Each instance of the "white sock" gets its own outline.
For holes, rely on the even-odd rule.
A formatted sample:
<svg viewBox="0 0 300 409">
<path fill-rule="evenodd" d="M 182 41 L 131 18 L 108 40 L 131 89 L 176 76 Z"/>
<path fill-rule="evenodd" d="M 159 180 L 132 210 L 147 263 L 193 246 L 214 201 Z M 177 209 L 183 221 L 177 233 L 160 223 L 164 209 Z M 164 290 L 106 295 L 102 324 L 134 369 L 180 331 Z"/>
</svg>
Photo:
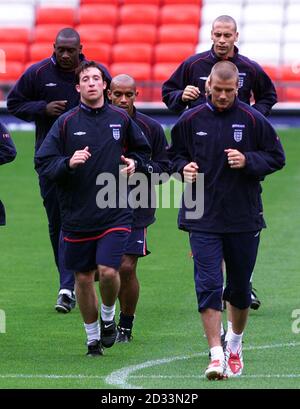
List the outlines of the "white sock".
<svg viewBox="0 0 300 409">
<path fill-rule="evenodd" d="M 211 357 L 211 361 L 218 360 L 220 360 L 222 363 L 224 360 L 224 354 L 222 346 L 215 346 L 210 349 Z"/>
<path fill-rule="evenodd" d="M 101 317 L 103 321 L 111 321 L 114 319 L 115 313 L 115 304 L 112 306 L 107 306 L 102 303 L 101 306 Z"/>
<path fill-rule="evenodd" d="M 87 343 L 89 344 L 94 340 L 100 340 L 100 327 L 98 319 L 97 321 L 90 324 L 88 324 L 84 323 L 84 325 L 87 337 Z"/>
<path fill-rule="evenodd" d="M 229 348 L 231 352 L 236 353 L 241 349 L 243 334 L 244 333 L 239 334 L 235 334 L 232 330 L 228 341 L 228 348 Z"/>
<path fill-rule="evenodd" d="M 227 332 L 225 338 L 225 340 L 227 343 L 232 332 L 232 323 L 231 321 L 227 321 Z"/>
</svg>

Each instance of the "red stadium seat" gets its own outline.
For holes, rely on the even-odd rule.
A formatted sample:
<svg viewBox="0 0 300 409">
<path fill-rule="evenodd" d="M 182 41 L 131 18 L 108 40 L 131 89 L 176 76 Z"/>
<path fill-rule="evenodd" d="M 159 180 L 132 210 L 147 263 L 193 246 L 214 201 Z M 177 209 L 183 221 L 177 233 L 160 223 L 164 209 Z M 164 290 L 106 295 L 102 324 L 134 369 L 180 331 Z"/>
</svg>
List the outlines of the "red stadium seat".
<svg viewBox="0 0 300 409">
<path fill-rule="evenodd" d="M 263 65 L 262 67 L 264 70 L 272 80 L 273 81 L 277 81 L 279 78 L 280 72 L 278 67 L 274 65 Z"/>
<path fill-rule="evenodd" d="M 81 0 L 80 3 L 81 5 L 92 4 L 106 4 L 119 6 L 120 0 Z"/>
<path fill-rule="evenodd" d="M 282 97 L 285 102 L 300 102 L 300 86 L 298 87 L 294 86 L 296 87 L 287 87 L 283 89 L 283 93 Z"/>
<path fill-rule="evenodd" d="M 115 63 L 135 63 L 133 62 L 140 63 L 152 63 L 153 55 L 153 49 L 152 45 L 143 43 L 120 43 L 114 45 L 112 49 L 112 62 Z"/>
<path fill-rule="evenodd" d="M 116 33 L 116 41 L 119 42 L 126 43 L 124 42 L 131 43 L 141 42 L 145 43 L 152 44 L 156 43 L 157 37 L 157 29 L 155 25 L 151 25 L 147 24 L 146 25 L 138 24 L 134 24 L 130 25 L 122 25 L 117 28 Z"/>
<path fill-rule="evenodd" d="M 32 34 L 34 43 L 35 42 L 49 42 L 54 43 L 57 35 L 59 31 L 63 28 L 65 28 L 65 24 L 41 24 L 36 26 L 33 30 L 33 34 Z"/>
<path fill-rule="evenodd" d="M 160 24 L 190 24 L 199 26 L 200 18 L 200 7 L 196 5 L 190 5 L 182 4 L 178 5 L 176 4 L 174 5 L 166 5 L 161 8 L 160 17 Z"/>
<path fill-rule="evenodd" d="M 202 0 L 162 0 L 162 1 L 164 5 L 171 4 L 184 4 L 182 5 L 191 4 L 201 6 L 202 4 Z"/>
<path fill-rule="evenodd" d="M 84 50 L 83 50 L 85 57 L 89 60 L 93 60 L 97 62 L 102 63 L 105 65 L 109 65 L 110 64 L 111 50 L 111 46 L 108 44 L 99 44 L 95 43 L 89 44 L 89 43 L 84 45 Z"/>
<path fill-rule="evenodd" d="M 153 67 L 153 80 L 154 84 L 153 85 L 152 100 L 155 101 L 161 101 L 162 99 L 161 90 L 163 82 L 168 79 L 171 75 L 177 68 L 179 64 L 175 63 L 156 63 Z"/>
<path fill-rule="evenodd" d="M 195 45 L 188 43 L 160 43 L 155 46 L 154 53 L 154 61 L 157 63 L 162 63 L 166 62 L 168 63 L 172 62 L 176 63 L 180 63 L 188 57 L 195 54 Z"/>
<path fill-rule="evenodd" d="M 11 43 L 12 42 L 24 43 L 27 44 L 30 40 L 30 30 L 27 28 L 23 28 L 17 27 L 13 28 L 9 27 L 5 27 L 0 28 L 0 39 L 1 43 L 7 42 Z"/>
<path fill-rule="evenodd" d="M 155 5 L 160 6 L 164 0 L 121 0 L 123 4 L 127 5 L 128 4 L 142 4 L 146 5 L 151 4 Z"/>
<path fill-rule="evenodd" d="M 284 65 L 280 67 L 279 68 L 279 78 L 283 81 L 300 81 L 300 65 Z"/>
<path fill-rule="evenodd" d="M 158 29 L 158 42 L 163 43 L 163 42 L 176 43 L 182 42 L 183 43 L 190 43 L 196 45 L 198 41 L 198 27 L 195 25 L 191 25 L 187 24 L 183 25 L 172 25 L 166 24 L 168 25 L 161 25 Z"/>
<path fill-rule="evenodd" d="M 24 71 L 24 66 L 25 65 L 20 62 L 11 62 L 7 61 L 5 65 L 5 72 L 1 72 L 1 69 L 0 72 L 0 83 L 4 84 L 7 83 L 12 83 L 16 81 L 22 74 Z"/>
<path fill-rule="evenodd" d="M 6 62 L 10 62 L 12 61 L 19 62 L 23 64 L 27 61 L 28 57 L 28 48 L 27 44 L 17 43 L 0 43 L 0 50 L 3 50 L 5 57 Z"/>
<path fill-rule="evenodd" d="M 100 43 L 113 44 L 115 37 L 115 28 L 109 25 L 86 24 L 78 25 L 76 28 L 81 38 L 81 41 L 83 45 L 90 43 Z"/>
<path fill-rule="evenodd" d="M 43 24 L 63 24 L 66 26 L 73 27 L 76 22 L 75 8 L 70 8 L 42 7 L 38 7 L 36 11 L 36 25 Z"/>
<path fill-rule="evenodd" d="M 109 4 L 102 4 L 98 5 L 97 4 L 93 5 L 86 5 L 80 6 L 79 11 L 79 24 L 104 24 L 111 25 L 115 26 L 118 20 L 118 10 L 117 6 Z"/>
<path fill-rule="evenodd" d="M 51 56 L 53 52 L 53 44 L 47 42 L 45 43 L 34 43 L 29 46 L 29 61 L 39 61 L 43 59 L 47 58 Z"/>
<path fill-rule="evenodd" d="M 131 4 L 129 5 L 125 5 L 120 8 L 120 24 L 152 24 L 156 25 L 158 23 L 159 15 L 159 10 L 158 6 L 149 4 Z"/>
<path fill-rule="evenodd" d="M 119 74 L 127 74 L 131 76 L 136 80 L 139 93 L 139 101 L 147 101 L 151 100 L 152 90 L 148 83 L 151 79 L 151 64 L 143 63 L 115 63 L 110 66 L 110 73 L 112 77 Z"/>
</svg>

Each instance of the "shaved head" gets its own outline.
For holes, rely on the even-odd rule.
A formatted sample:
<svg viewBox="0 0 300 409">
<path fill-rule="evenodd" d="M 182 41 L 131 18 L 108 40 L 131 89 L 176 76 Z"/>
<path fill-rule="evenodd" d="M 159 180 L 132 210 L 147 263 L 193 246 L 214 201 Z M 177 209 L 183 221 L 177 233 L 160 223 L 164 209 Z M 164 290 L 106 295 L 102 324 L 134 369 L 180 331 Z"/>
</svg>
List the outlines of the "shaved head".
<svg viewBox="0 0 300 409">
<path fill-rule="evenodd" d="M 212 78 L 217 75 L 220 79 L 225 81 L 233 79 L 235 80 L 237 84 L 239 79 L 238 70 L 236 66 L 236 65 L 229 61 L 220 61 L 214 65 L 212 69 L 210 74 L 210 78 Z"/>
<path fill-rule="evenodd" d="M 212 28 L 213 30 L 216 23 L 229 24 L 233 26 L 235 32 L 237 32 L 237 24 L 235 20 L 235 19 L 230 16 L 226 15 L 221 15 L 214 20 L 212 24 Z"/>
<path fill-rule="evenodd" d="M 57 35 L 56 38 L 55 43 L 60 42 L 63 38 L 63 40 L 67 39 L 67 40 L 71 39 L 73 40 L 74 38 L 74 43 L 80 44 L 80 37 L 78 32 L 72 28 L 65 28 L 61 30 L 60 30 Z"/>
<path fill-rule="evenodd" d="M 136 84 L 134 78 L 126 74 L 120 74 L 112 78 L 110 86 L 110 89 L 113 90 L 113 88 L 118 86 L 120 85 L 132 88 L 135 92 L 136 90 Z"/>
</svg>

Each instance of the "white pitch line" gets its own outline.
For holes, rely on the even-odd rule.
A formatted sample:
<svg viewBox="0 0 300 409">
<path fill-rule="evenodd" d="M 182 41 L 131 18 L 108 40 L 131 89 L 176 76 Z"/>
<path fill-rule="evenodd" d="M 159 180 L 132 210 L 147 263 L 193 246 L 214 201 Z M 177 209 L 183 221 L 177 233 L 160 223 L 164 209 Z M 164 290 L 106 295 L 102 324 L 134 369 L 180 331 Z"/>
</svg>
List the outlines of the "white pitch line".
<svg viewBox="0 0 300 409">
<path fill-rule="evenodd" d="M 178 356 L 148 361 L 136 365 L 132 365 L 118 370 L 111 373 L 105 380 L 107 384 L 112 386 L 116 386 L 123 389 L 142 389 L 142 387 L 130 384 L 127 381 L 129 377 L 133 377 L 132 374 L 137 371 L 142 370 L 149 367 L 161 365 L 180 360 L 187 360 L 193 358 L 207 355 L 207 352 L 203 352 L 185 356 Z M 300 342 L 291 342 L 289 343 L 273 344 L 267 345 L 255 346 L 251 346 L 243 348 L 244 351 L 249 350 L 258 350 L 265 349 L 280 348 L 300 346 Z M 265 377 L 265 375 L 257 375 L 257 377 Z"/>
</svg>

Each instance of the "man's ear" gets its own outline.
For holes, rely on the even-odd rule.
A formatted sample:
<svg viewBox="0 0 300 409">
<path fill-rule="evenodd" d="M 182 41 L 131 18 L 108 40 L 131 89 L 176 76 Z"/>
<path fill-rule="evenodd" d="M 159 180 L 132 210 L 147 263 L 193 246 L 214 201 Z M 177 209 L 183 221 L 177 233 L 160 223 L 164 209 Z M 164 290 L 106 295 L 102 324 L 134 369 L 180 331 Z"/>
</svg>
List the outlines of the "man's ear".
<svg viewBox="0 0 300 409">
<path fill-rule="evenodd" d="M 112 100 L 111 96 L 112 94 L 111 90 L 109 89 L 107 89 L 107 98 L 108 96 L 109 100 Z"/>
<path fill-rule="evenodd" d="M 76 84 L 75 89 L 76 87 L 77 92 L 80 93 L 80 88 L 79 84 Z"/>
<path fill-rule="evenodd" d="M 105 81 L 103 81 L 103 89 L 105 90 L 107 87 L 107 82 Z"/>
</svg>

